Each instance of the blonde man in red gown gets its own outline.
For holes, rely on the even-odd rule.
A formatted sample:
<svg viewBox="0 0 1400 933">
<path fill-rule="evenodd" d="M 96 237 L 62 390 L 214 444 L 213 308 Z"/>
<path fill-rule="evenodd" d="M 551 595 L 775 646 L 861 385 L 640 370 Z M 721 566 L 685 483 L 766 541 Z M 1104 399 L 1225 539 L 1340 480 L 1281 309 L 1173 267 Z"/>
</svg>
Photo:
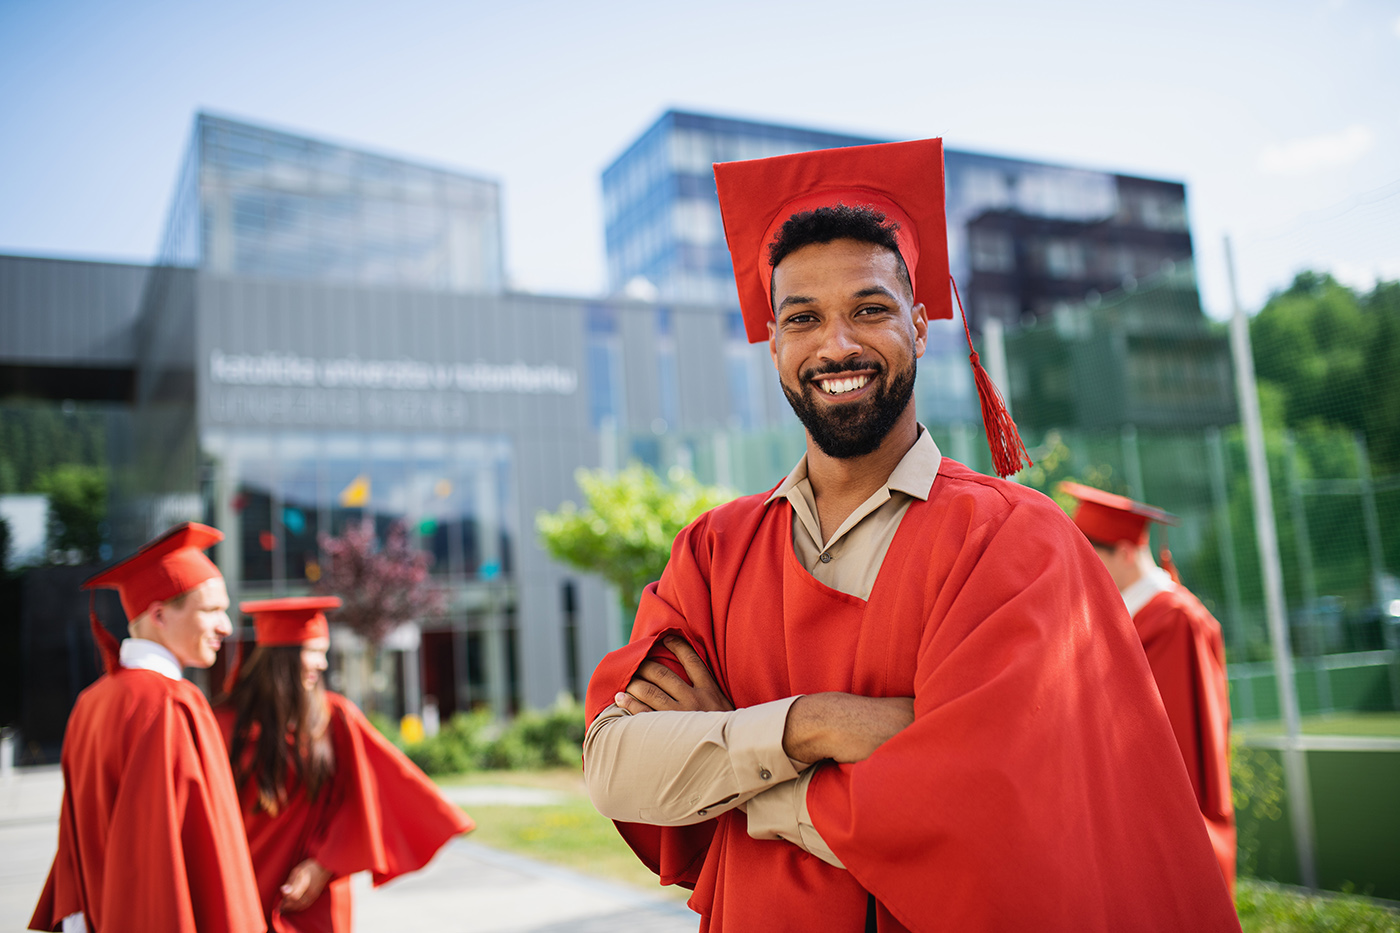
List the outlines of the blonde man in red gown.
<svg viewBox="0 0 1400 933">
<path fill-rule="evenodd" d="M 118 644 L 93 614 L 92 626 L 107 672 L 80 694 L 68 721 L 62 753 L 64 784 L 57 855 L 29 927 L 37 931 L 168 931 L 179 933 L 259 933 L 265 929 L 229 766 L 208 701 L 198 688 L 182 677 L 182 669 L 211 667 L 222 641 L 230 632 L 227 589 L 217 567 L 201 552 L 224 537 L 214 528 L 185 522 L 145 546 L 134 555 L 85 582 L 84 588 L 117 588 L 132 636 Z"/>
</svg>

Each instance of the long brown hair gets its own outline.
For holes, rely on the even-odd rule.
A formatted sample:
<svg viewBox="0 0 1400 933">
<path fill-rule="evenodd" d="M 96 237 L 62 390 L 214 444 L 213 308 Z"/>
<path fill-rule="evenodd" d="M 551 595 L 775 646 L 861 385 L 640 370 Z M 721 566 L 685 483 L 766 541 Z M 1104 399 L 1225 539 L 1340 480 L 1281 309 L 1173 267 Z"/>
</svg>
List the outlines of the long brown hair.
<svg viewBox="0 0 1400 933">
<path fill-rule="evenodd" d="M 287 780 L 290 772 L 299 775 L 306 796 L 314 800 L 336 768 L 329 732 L 329 711 L 320 677 L 311 692 L 303 688 L 300 646 L 258 646 L 242 666 L 238 678 L 226 700 L 236 714 L 230 756 L 236 786 L 241 789 L 247 780 L 256 780 L 259 809 L 276 815 L 287 802 Z"/>
</svg>

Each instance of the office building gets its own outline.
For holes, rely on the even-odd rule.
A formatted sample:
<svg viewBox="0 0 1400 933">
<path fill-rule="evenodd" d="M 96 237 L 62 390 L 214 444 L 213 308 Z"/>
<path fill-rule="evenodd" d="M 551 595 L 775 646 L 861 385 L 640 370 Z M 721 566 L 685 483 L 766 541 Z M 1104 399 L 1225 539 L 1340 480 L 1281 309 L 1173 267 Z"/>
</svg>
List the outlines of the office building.
<svg viewBox="0 0 1400 933">
<path fill-rule="evenodd" d="M 1091 292 L 1106 292 L 1192 259 L 1183 184 L 984 154 L 951 148 L 944 149 L 951 270 L 961 286 L 975 334 L 990 316 L 1011 328 L 1082 300 Z M 760 158 L 806 150 L 872 144 L 886 140 L 670 110 L 664 113 L 602 173 L 610 289 L 660 300 L 738 305 L 710 166 L 715 162 Z"/>
</svg>

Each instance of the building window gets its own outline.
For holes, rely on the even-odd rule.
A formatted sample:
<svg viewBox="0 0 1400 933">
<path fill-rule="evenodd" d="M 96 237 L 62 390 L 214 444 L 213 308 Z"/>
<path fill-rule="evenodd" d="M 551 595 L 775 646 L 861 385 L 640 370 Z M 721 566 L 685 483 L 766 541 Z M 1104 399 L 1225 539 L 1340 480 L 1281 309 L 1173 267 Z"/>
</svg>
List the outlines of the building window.
<svg viewBox="0 0 1400 933">
<path fill-rule="evenodd" d="M 586 354 L 589 373 L 589 400 L 591 421 L 595 429 L 608 425 L 619 429 L 625 426 L 623 401 L 624 393 L 621 343 L 616 310 L 602 306 L 593 306 L 588 309 L 586 319 Z"/>
<path fill-rule="evenodd" d="M 566 580 L 561 585 L 561 598 L 563 645 L 566 689 L 570 695 L 576 699 L 580 699 L 577 593 L 575 583 L 571 580 Z"/>
<path fill-rule="evenodd" d="M 1077 240 L 1053 238 L 1045 240 L 1041 246 L 1043 259 L 1043 270 L 1049 277 L 1059 279 L 1081 279 L 1086 277 L 1087 271 L 1086 257 L 1083 243 Z"/>
<path fill-rule="evenodd" d="M 970 244 L 970 256 L 972 268 L 978 271 L 1009 273 L 1015 270 L 1015 256 L 1013 238 L 1007 233 L 1001 231 L 983 230 L 976 230 L 971 233 Z"/>
<path fill-rule="evenodd" d="M 658 369 L 658 389 L 660 417 L 665 423 L 664 428 L 671 430 L 678 429 L 680 425 L 679 408 L 679 392 L 676 345 L 672 311 L 668 308 L 658 308 L 656 314 L 656 354 Z"/>
<path fill-rule="evenodd" d="M 741 311 L 730 311 L 727 320 L 727 334 L 724 351 L 726 374 L 731 400 L 730 410 L 733 426 L 743 430 L 754 430 L 762 426 L 762 387 L 755 364 L 755 356 L 748 342 Z"/>
</svg>

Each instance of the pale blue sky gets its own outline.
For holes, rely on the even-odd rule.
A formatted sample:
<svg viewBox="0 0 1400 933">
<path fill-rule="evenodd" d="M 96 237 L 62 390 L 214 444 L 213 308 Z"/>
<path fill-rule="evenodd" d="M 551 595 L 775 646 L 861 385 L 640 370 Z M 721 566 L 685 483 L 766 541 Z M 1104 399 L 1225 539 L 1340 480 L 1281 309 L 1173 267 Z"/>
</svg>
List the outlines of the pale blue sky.
<svg viewBox="0 0 1400 933">
<path fill-rule="evenodd" d="M 0 252 L 147 261 L 152 258 L 194 113 L 199 108 L 497 178 L 504 186 L 507 273 L 515 287 L 565 294 L 595 294 L 605 286 L 599 172 L 668 106 L 896 138 L 943 135 L 950 146 L 1186 181 L 1205 304 L 1217 316 L 1228 309 L 1220 236 L 1234 234 L 1244 302 L 1252 308 L 1304 267 L 1322 268 L 1366 288 L 1377 275 L 1400 279 L 1400 3 L 1356 0 L 1012 3 L 874 2 L 527 2 L 208 2 L 0 0 Z"/>
</svg>

